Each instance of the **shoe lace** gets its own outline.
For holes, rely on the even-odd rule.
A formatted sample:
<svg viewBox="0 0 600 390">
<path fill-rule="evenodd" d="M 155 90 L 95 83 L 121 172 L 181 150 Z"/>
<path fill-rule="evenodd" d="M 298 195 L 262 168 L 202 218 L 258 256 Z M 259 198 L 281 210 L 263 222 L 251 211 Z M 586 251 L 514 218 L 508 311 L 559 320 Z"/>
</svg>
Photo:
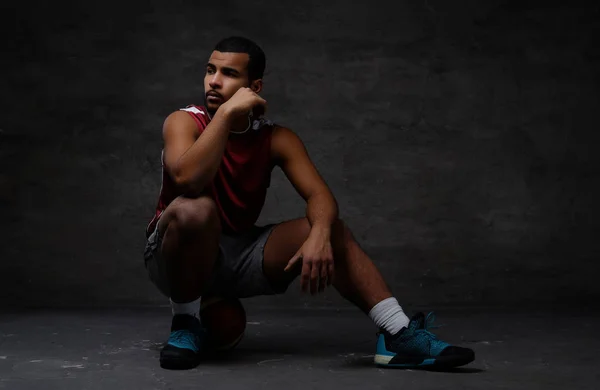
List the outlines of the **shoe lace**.
<svg viewBox="0 0 600 390">
<path fill-rule="evenodd" d="M 196 348 L 194 342 L 195 336 L 193 333 L 188 330 L 178 330 L 173 332 L 172 333 L 170 337 L 172 341 L 183 344 L 184 345 L 188 345 L 192 348 Z"/>
<path fill-rule="evenodd" d="M 422 327 L 421 329 L 417 329 L 416 332 L 423 333 L 430 337 L 431 339 L 435 340 L 439 340 L 437 336 L 428 330 L 431 329 L 436 329 L 445 326 L 445 324 L 439 325 L 434 325 L 435 320 L 435 316 L 433 312 L 428 313 L 428 314 L 423 322 Z"/>
<path fill-rule="evenodd" d="M 431 311 L 426 317 L 421 325 L 414 331 L 416 332 L 425 334 L 434 340 L 438 340 L 438 337 L 436 335 L 429 331 L 429 329 L 435 329 L 440 328 L 447 325 L 443 324 L 439 325 L 434 325 L 435 319 L 435 314 Z M 380 334 L 384 333 L 380 330 L 378 330 L 376 334 L 377 338 Z"/>
</svg>

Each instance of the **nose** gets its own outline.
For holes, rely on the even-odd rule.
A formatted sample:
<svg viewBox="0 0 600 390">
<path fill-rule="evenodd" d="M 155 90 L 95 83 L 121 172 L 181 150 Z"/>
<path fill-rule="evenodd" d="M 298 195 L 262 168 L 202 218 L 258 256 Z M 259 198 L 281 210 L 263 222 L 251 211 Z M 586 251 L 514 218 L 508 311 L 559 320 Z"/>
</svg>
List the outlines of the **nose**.
<svg viewBox="0 0 600 390">
<path fill-rule="evenodd" d="M 212 89 L 216 89 L 220 87 L 221 87 L 221 82 L 220 77 L 217 72 L 209 79 L 209 85 Z"/>
</svg>

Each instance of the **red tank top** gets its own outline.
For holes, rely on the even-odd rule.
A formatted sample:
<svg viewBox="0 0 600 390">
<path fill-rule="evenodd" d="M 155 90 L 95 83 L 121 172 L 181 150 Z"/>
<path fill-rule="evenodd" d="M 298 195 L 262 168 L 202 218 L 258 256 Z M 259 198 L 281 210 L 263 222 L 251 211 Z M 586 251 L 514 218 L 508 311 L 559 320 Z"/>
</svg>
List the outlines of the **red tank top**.
<svg viewBox="0 0 600 390">
<path fill-rule="evenodd" d="M 207 186 L 206 191 L 216 203 L 221 219 L 223 233 L 230 233 L 243 231 L 253 226 L 261 213 L 266 197 L 267 190 L 270 185 L 272 170 L 274 166 L 270 157 L 272 125 L 268 124 L 257 130 L 252 129 L 241 135 L 230 134 L 226 145 L 221 163 L 211 183 Z M 163 150 L 161 154 L 162 170 L 162 183 L 155 213 L 146 230 L 147 237 L 153 232 L 160 216 L 169 204 L 181 193 L 164 167 Z M 185 110 L 193 117 L 199 128 L 200 135 L 211 121 L 206 109 L 202 106 L 190 105 Z"/>
</svg>

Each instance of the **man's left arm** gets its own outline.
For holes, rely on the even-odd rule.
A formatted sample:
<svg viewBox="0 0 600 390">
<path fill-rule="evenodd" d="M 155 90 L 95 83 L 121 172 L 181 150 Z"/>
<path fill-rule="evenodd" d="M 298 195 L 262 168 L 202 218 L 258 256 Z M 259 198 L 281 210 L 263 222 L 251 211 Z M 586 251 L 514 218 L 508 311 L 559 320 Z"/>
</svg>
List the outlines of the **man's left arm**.
<svg viewBox="0 0 600 390">
<path fill-rule="evenodd" d="M 330 238 L 332 225 L 337 218 L 339 213 L 337 201 L 328 186 L 319 173 L 309 156 L 305 146 L 299 137 L 289 129 L 280 127 L 274 131 L 272 149 L 277 162 L 290 182 L 298 193 L 306 202 L 306 216 L 311 225 L 311 234 L 317 234 L 322 237 Z"/>
<path fill-rule="evenodd" d="M 329 190 L 325 192 L 317 193 L 311 196 L 307 200 L 306 214 L 311 226 L 311 234 L 318 234 L 329 239 L 331 236 L 331 226 L 338 217 L 338 209 L 337 202 Z"/>
</svg>

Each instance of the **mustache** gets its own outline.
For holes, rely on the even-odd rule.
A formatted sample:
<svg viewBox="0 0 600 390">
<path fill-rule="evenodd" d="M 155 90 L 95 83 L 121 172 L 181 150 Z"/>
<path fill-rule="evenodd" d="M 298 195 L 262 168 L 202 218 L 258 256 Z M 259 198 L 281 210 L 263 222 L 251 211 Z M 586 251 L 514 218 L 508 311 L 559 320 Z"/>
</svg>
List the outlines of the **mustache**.
<svg viewBox="0 0 600 390">
<path fill-rule="evenodd" d="M 214 91 L 210 90 L 212 91 L 208 91 L 205 96 L 207 97 L 210 96 L 215 96 L 220 98 L 223 99 L 223 96 L 218 93 L 219 92 Z"/>
</svg>

